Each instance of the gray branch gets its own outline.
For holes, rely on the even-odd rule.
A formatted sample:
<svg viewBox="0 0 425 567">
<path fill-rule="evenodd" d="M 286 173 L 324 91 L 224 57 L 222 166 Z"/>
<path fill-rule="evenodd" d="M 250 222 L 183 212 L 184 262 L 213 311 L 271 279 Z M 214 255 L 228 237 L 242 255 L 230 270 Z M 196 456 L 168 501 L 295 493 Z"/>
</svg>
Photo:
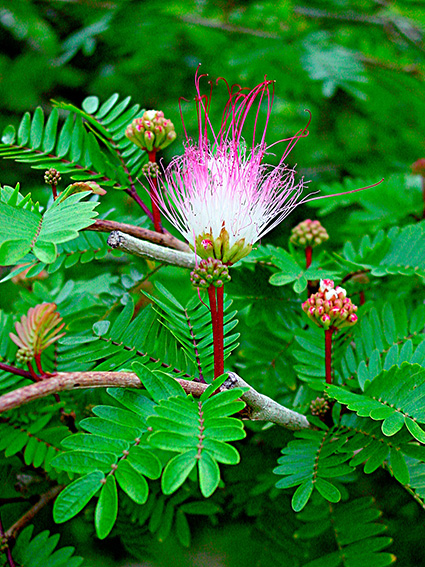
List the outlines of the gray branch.
<svg viewBox="0 0 425 567">
<path fill-rule="evenodd" d="M 196 255 L 192 252 L 185 252 L 157 245 L 150 242 L 141 240 L 117 230 L 110 233 L 107 243 L 112 249 L 118 249 L 140 257 L 151 259 L 164 263 L 191 269 L 195 268 L 195 261 Z"/>
<path fill-rule="evenodd" d="M 312 427 L 305 416 L 283 406 L 267 396 L 260 393 L 253 388 L 234 372 L 228 372 L 228 378 L 223 385 L 229 390 L 236 387 L 249 388 L 249 390 L 240 397 L 247 405 L 249 420 L 255 420 L 272 422 L 276 424 L 291 430 L 300 430 Z"/>
</svg>

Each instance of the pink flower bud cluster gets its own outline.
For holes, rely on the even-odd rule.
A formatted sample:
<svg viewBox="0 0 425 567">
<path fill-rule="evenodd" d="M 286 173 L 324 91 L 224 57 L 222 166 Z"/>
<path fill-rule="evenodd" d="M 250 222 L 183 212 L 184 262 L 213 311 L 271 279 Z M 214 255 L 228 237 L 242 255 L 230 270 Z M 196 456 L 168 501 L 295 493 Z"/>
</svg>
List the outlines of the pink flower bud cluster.
<svg viewBox="0 0 425 567">
<path fill-rule="evenodd" d="M 165 119 L 163 111 L 149 110 L 151 111 L 145 111 L 141 118 L 137 118 L 126 128 L 125 136 L 142 149 L 150 152 L 156 149 L 164 149 L 174 141 L 176 137 L 174 125 L 169 119 Z"/>
<path fill-rule="evenodd" d="M 309 246 L 314 247 L 319 245 L 329 239 L 329 236 L 325 228 L 321 225 L 320 221 L 308 219 L 295 226 L 292 230 L 292 233 L 290 239 L 291 242 L 296 245 L 301 247 L 305 247 Z"/>
<path fill-rule="evenodd" d="M 346 295 L 345 289 L 338 286 L 334 289 L 334 282 L 329 279 L 320 280 L 319 292 L 310 296 L 309 299 L 302 304 L 302 308 L 309 318 L 319 326 L 327 330 L 330 328 L 339 329 L 353 325 L 357 322 L 358 318 L 356 314 L 357 308 Z"/>
<path fill-rule="evenodd" d="M 222 263 L 221 260 L 213 258 L 208 258 L 200 261 L 199 265 L 191 272 L 191 282 L 194 287 L 199 288 L 208 289 L 212 284 L 216 287 L 222 287 L 223 285 L 231 280 L 228 269 L 228 266 Z"/>
</svg>

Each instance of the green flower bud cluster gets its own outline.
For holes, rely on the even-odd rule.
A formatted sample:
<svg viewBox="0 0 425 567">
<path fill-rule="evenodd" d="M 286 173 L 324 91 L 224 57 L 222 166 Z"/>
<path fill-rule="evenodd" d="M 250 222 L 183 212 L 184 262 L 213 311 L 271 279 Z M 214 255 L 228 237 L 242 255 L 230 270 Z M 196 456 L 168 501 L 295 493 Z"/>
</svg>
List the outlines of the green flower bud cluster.
<svg viewBox="0 0 425 567">
<path fill-rule="evenodd" d="M 192 285 L 197 288 L 208 289 L 212 285 L 218 288 L 223 286 L 223 285 L 231 280 L 229 273 L 228 266 L 222 263 L 220 259 L 209 258 L 201 260 L 198 266 L 192 271 L 190 276 Z"/>
<path fill-rule="evenodd" d="M 329 236 L 325 228 L 321 225 L 320 221 L 307 219 L 292 229 L 292 233 L 290 238 L 290 242 L 297 246 L 304 247 L 304 248 L 308 246 L 315 247 L 328 240 Z"/>
<path fill-rule="evenodd" d="M 147 162 L 142 168 L 142 172 L 146 177 L 153 178 L 157 178 L 160 173 L 159 165 L 155 162 Z"/>
<path fill-rule="evenodd" d="M 24 364 L 30 361 L 34 358 L 35 354 L 33 349 L 26 347 L 18 349 L 18 350 L 16 354 L 16 361 Z"/>
<path fill-rule="evenodd" d="M 46 170 L 44 176 L 45 183 L 51 185 L 57 185 L 61 179 L 60 173 L 54 168 L 49 168 L 51 169 Z"/>
<path fill-rule="evenodd" d="M 151 110 L 145 111 L 141 118 L 136 118 L 127 128 L 125 133 L 126 137 L 143 150 L 150 152 L 156 149 L 164 149 L 174 141 L 176 137 L 175 129 L 173 124 L 169 119 L 165 119 L 162 111 Z"/>
<path fill-rule="evenodd" d="M 322 417 L 329 411 L 330 407 L 329 403 L 326 399 L 321 397 L 318 397 L 310 403 L 310 410 L 312 415 L 315 416 Z"/>
<path fill-rule="evenodd" d="M 334 282 L 329 279 L 320 280 L 319 292 L 310 296 L 302 305 L 303 310 L 314 323 L 326 330 L 331 328 L 336 329 L 352 326 L 357 322 L 358 318 L 356 314 L 357 308 L 346 295 L 345 289 L 338 286 L 334 289 Z"/>
</svg>

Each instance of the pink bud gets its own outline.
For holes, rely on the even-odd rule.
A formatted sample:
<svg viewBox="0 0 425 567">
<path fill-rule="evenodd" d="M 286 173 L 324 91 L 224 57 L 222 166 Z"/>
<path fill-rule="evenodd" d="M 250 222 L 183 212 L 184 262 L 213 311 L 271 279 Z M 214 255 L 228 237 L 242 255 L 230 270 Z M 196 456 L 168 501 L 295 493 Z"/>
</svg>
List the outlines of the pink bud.
<svg viewBox="0 0 425 567">
<path fill-rule="evenodd" d="M 203 239 L 201 242 L 201 244 L 204 248 L 206 250 L 208 248 L 213 246 L 213 245 L 212 241 L 207 239 Z"/>
</svg>

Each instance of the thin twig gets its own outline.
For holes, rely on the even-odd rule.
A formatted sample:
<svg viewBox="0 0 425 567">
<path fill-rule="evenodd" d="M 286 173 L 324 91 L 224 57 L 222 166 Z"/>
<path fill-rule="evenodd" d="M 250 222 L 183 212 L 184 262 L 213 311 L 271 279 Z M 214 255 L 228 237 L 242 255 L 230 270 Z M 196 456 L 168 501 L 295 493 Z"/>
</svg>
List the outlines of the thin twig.
<svg viewBox="0 0 425 567">
<path fill-rule="evenodd" d="M 194 253 L 190 253 L 163 247 L 152 243 L 143 241 L 133 237 L 118 230 L 114 230 L 110 235 L 108 239 L 108 244 L 111 248 L 120 250 L 142 257 L 181 267 L 193 269 L 196 262 Z"/>
<path fill-rule="evenodd" d="M 19 376 L 27 378 L 33 380 L 32 376 L 30 372 L 13 366 L 5 363 L 0 362 L 0 370 L 3 370 Z"/>
<path fill-rule="evenodd" d="M 186 243 L 179 240 L 170 234 L 168 233 L 160 233 L 134 225 L 107 220 L 98 219 L 90 226 L 83 230 L 86 230 L 109 233 L 116 230 L 126 234 L 164 246 L 187 252 L 190 252 L 190 248 Z"/>
<path fill-rule="evenodd" d="M 49 490 L 45 493 L 40 496 L 40 498 L 34 506 L 29 510 L 14 524 L 9 528 L 5 534 L 5 536 L 9 542 L 13 542 L 18 534 L 27 524 L 31 522 L 38 512 L 43 508 L 50 502 L 56 498 L 59 493 L 63 490 L 64 486 L 62 485 L 56 485 Z"/>
</svg>

